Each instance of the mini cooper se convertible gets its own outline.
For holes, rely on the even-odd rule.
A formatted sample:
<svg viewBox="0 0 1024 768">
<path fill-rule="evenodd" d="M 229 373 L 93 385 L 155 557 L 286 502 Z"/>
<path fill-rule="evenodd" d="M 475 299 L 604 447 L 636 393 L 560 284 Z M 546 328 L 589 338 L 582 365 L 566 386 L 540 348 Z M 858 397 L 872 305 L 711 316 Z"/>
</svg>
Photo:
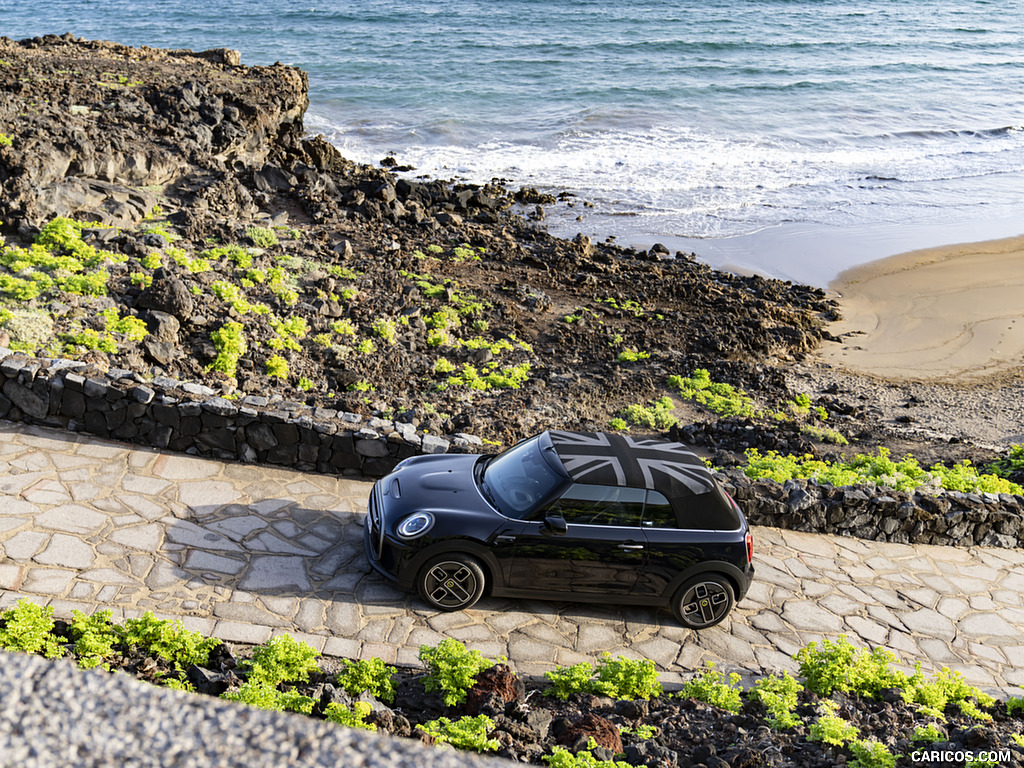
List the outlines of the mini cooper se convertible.
<svg viewBox="0 0 1024 768">
<path fill-rule="evenodd" d="M 523 441 L 496 456 L 433 455 L 408 458 L 373 486 L 365 530 L 367 556 L 375 569 L 404 589 L 413 589 L 436 610 L 451 611 L 472 607 L 483 595 L 668 606 L 682 625 L 696 630 L 719 624 L 747 591 L 753 574 L 751 535 L 742 512 L 696 456 L 680 443 L 612 434 L 548 431 Z"/>
</svg>

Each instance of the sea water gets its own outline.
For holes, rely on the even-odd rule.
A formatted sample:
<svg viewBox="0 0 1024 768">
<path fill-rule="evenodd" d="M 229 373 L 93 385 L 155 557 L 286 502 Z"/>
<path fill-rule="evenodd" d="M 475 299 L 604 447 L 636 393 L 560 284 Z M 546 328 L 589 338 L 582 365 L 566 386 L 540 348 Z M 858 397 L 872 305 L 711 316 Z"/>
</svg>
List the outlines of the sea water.
<svg viewBox="0 0 1024 768">
<path fill-rule="evenodd" d="M 1024 3 L 977 0 L 550 0 L 278 0 L 272 3 L 243 0 L 49 0 L 45 3 L 0 1 L 0 33 L 16 39 L 55 32 L 163 47 L 237 47 L 247 64 L 287 63 L 310 72 L 309 129 L 324 134 L 352 159 L 375 163 L 389 153 L 427 176 L 484 182 L 496 177 L 549 192 L 572 192 L 579 203 L 549 210 L 548 224 L 557 234 L 617 238 L 620 243 L 642 245 L 658 241 L 696 253 L 714 263 L 823 284 L 844 267 L 909 248 L 1024 233 Z"/>
</svg>

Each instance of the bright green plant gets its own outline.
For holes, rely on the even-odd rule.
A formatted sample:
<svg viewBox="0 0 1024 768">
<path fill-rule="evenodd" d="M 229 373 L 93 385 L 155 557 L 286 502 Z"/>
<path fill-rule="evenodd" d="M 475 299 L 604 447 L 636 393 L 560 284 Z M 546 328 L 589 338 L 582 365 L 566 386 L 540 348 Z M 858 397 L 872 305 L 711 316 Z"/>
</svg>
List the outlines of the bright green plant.
<svg viewBox="0 0 1024 768">
<path fill-rule="evenodd" d="M 914 731 L 911 740 L 915 742 L 932 743 L 947 740 L 947 734 L 934 723 L 930 723 L 926 726 L 917 726 Z"/>
<path fill-rule="evenodd" d="M 1024 470 L 1024 444 L 1016 444 L 1010 447 L 1007 456 L 994 462 L 986 467 L 986 471 L 999 477 L 1006 478 L 1010 476 L 1010 474 Z"/>
<path fill-rule="evenodd" d="M 1010 697 L 1006 703 L 1007 714 L 1011 716 L 1019 714 L 1024 715 L 1024 697 Z"/>
<path fill-rule="evenodd" d="M 677 423 L 677 419 L 671 414 L 675 407 L 671 398 L 667 396 L 650 402 L 647 407 L 636 404 L 630 405 L 621 411 L 621 417 L 629 423 L 648 428 L 667 429 Z"/>
<path fill-rule="evenodd" d="M 974 759 L 965 761 L 965 768 L 998 768 L 999 764 L 996 760 L 988 759 Z M 858 768 L 855 765 L 854 768 Z"/>
<path fill-rule="evenodd" d="M 372 354 L 376 351 L 376 347 L 374 343 L 371 339 L 364 339 L 355 344 L 355 350 L 361 354 Z"/>
<path fill-rule="evenodd" d="M 545 671 L 544 675 L 551 684 L 544 692 L 545 695 L 554 696 L 563 700 L 567 699 L 574 693 L 590 691 L 594 670 L 594 666 L 586 662 L 582 662 L 566 667 L 559 667 L 554 670 Z"/>
<path fill-rule="evenodd" d="M 858 739 L 850 742 L 848 747 L 854 758 L 847 764 L 852 768 L 894 768 L 896 758 L 885 745 L 874 739 Z"/>
<path fill-rule="evenodd" d="M 628 349 L 620 352 L 617 357 L 618 362 L 635 362 L 651 358 L 650 357 L 650 353 L 645 351 L 637 351 L 632 349 Z"/>
<path fill-rule="evenodd" d="M 273 229 L 253 226 L 246 229 L 246 234 L 258 248 L 270 248 L 279 244 L 277 236 Z"/>
<path fill-rule="evenodd" d="M 363 692 L 368 691 L 379 700 L 393 703 L 395 695 L 395 688 L 391 677 L 397 672 L 396 668 L 385 664 L 380 658 L 375 657 L 365 660 L 343 661 L 344 667 L 338 674 L 336 679 L 337 683 L 352 696 L 356 696 Z"/>
<path fill-rule="evenodd" d="M 309 674 L 320 671 L 316 660 L 319 654 L 315 648 L 286 634 L 273 637 L 265 643 L 253 649 L 251 663 L 250 680 L 260 680 L 275 686 L 284 682 L 308 682 Z"/>
<path fill-rule="evenodd" d="M 116 341 L 109 333 L 101 333 L 92 329 L 83 329 L 73 333 L 58 333 L 58 338 L 64 345 L 64 351 L 68 354 L 76 354 L 82 350 L 97 350 L 109 354 L 115 354 L 118 349 Z"/>
<path fill-rule="evenodd" d="M 159 269 L 162 265 L 162 259 L 161 255 L 157 250 L 149 253 L 140 259 L 140 264 L 145 268 L 151 270 Z"/>
<path fill-rule="evenodd" d="M 574 754 L 563 747 L 554 746 L 550 755 L 544 755 L 540 758 L 551 768 L 631 768 L 630 764 L 623 761 L 605 760 L 599 760 L 593 756 L 592 752 L 584 750 Z"/>
<path fill-rule="evenodd" d="M 617 699 L 651 699 L 661 694 L 663 688 L 657 678 L 657 672 L 653 661 L 645 659 L 634 660 L 621 656 L 613 659 L 610 653 L 606 652 L 601 655 L 597 668 L 594 686 L 604 695 Z"/>
<path fill-rule="evenodd" d="M 741 390 L 737 390 L 728 384 L 712 382 L 708 371 L 704 369 L 696 369 L 690 377 L 670 376 L 669 385 L 679 390 L 680 395 L 704 405 L 717 414 L 724 416 L 739 416 L 752 417 L 760 415 L 749 396 Z"/>
<path fill-rule="evenodd" d="M 736 673 L 732 673 L 727 676 L 715 669 L 714 663 L 708 662 L 707 667 L 702 673 L 685 684 L 679 695 L 684 698 L 694 698 L 720 708 L 737 714 L 742 703 L 741 698 L 742 688 L 740 684 L 741 676 Z"/>
<path fill-rule="evenodd" d="M 116 307 L 111 307 L 99 313 L 105 320 L 105 330 L 110 334 L 116 333 L 121 334 L 132 341 L 140 341 L 148 335 L 147 323 L 139 318 L 131 316 L 120 317 Z"/>
<path fill-rule="evenodd" d="M 395 321 L 389 318 L 381 318 L 373 323 L 372 328 L 374 334 L 384 340 L 387 345 L 392 345 L 396 342 L 397 328 Z"/>
<path fill-rule="evenodd" d="M 761 702 L 765 707 L 768 715 L 767 722 L 772 727 L 780 730 L 797 726 L 800 722 L 800 718 L 795 715 L 794 710 L 798 702 L 798 694 L 803 690 L 803 686 L 787 671 L 780 675 L 773 675 L 757 680 L 754 687 L 748 694 L 750 699 Z"/>
<path fill-rule="evenodd" d="M 287 379 L 289 372 L 289 367 L 287 361 L 279 355 L 275 354 L 268 358 L 265 364 L 265 370 L 267 375 L 272 378 Z"/>
<path fill-rule="evenodd" d="M 635 740 L 640 741 L 648 740 L 658 735 L 660 729 L 655 726 L 640 724 L 633 728 L 626 726 L 619 726 L 620 734 L 629 735 L 633 736 Z"/>
<path fill-rule="evenodd" d="M 1011 738 L 1019 747 L 1024 747 L 1024 734 L 1011 734 Z"/>
<path fill-rule="evenodd" d="M 250 680 L 242 684 L 238 691 L 229 691 L 221 694 L 221 698 L 232 701 L 236 701 L 265 710 L 280 711 L 292 711 L 306 714 L 310 714 L 315 703 L 313 699 L 293 691 L 281 692 L 273 685 L 263 680 Z"/>
<path fill-rule="evenodd" d="M 478 650 L 469 650 L 460 642 L 452 638 L 446 638 L 434 647 L 421 645 L 418 658 L 426 664 L 431 671 L 423 680 L 426 692 L 440 691 L 446 705 L 453 706 L 465 700 L 469 689 L 474 683 L 477 675 L 482 671 L 493 666 L 494 662 L 483 657 Z"/>
<path fill-rule="evenodd" d="M 903 696 L 906 702 L 920 705 L 920 712 L 944 721 L 944 711 L 949 704 L 955 704 L 965 716 L 981 720 L 991 720 L 992 716 L 979 708 L 990 707 L 995 703 L 994 699 L 978 689 L 966 683 L 962 674 L 945 667 L 926 681 L 920 671 L 920 663 L 916 665 L 916 673 L 909 679 L 904 687 Z"/>
<path fill-rule="evenodd" d="M 835 702 L 827 700 L 821 703 L 821 707 L 824 711 L 808 729 L 807 741 L 818 741 L 839 747 L 844 746 L 847 742 L 857 738 L 860 733 L 856 727 L 836 714 L 837 706 Z"/>
<path fill-rule="evenodd" d="M 457 749 L 481 753 L 487 751 L 495 751 L 500 748 L 500 743 L 496 739 L 488 738 L 487 734 L 493 728 L 494 722 L 486 714 L 473 717 L 465 716 L 456 721 L 443 717 L 427 722 L 417 727 L 433 737 L 436 743 L 449 744 Z"/>
<path fill-rule="evenodd" d="M 114 645 L 121 641 L 121 635 L 111 621 L 111 611 L 107 610 L 98 611 L 90 616 L 74 609 L 70 629 L 72 638 L 75 642 L 74 650 L 78 658 L 78 666 L 87 669 L 97 667 L 114 654 Z"/>
<path fill-rule="evenodd" d="M 628 431 L 629 425 L 624 419 L 616 417 L 609 420 L 608 426 L 611 430 L 618 431 Z"/>
<path fill-rule="evenodd" d="M 47 658 L 56 658 L 64 655 L 64 647 L 60 645 L 57 637 L 52 634 L 54 626 L 52 606 L 40 606 L 26 599 L 20 599 L 14 607 L 0 613 L 0 647 L 9 651 L 32 653 L 38 653 Z"/>
<path fill-rule="evenodd" d="M 160 685 L 167 688 L 192 693 L 196 693 L 195 687 L 188 680 L 184 680 L 174 677 L 167 677 L 162 680 Z"/>
<path fill-rule="evenodd" d="M 0 133 L 0 146 L 13 146 L 13 141 L 12 137 L 4 133 Z"/>
<path fill-rule="evenodd" d="M 807 688 L 820 696 L 829 696 L 836 690 L 874 698 L 883 688 L 903 688 L 909 681 L 908 676 L 889 667 L 896 660 L 894 654 L 880 646 L 870 651 L 853 646 L 844 634 L 834 641 L 825 639 L 820 642 L 812 642 L 797 652 L 796 657 Z"/>
<path fill-rule="evenodd" d="M 245 354 L 248 349 L 241 322 L 228 321 L 220 328 L 211 333 L 211 339 L 218 353 L 217 357 L 208 369 L 222 372 L 231 378 L 235 376 L 239 359 Z"/>
<path fill-rule="evenodd" d="M 346 319 L 341 319 L 331 323 L 331 330 L 336 334 L 344 336 L 356 336 L 356 329 L 350 320 Z"/>
<path fill-rule="evenodd" d="M 177 668 L 182 669 L 192 664 L 205 665 L 208 661 L 209 653 L 221 643 L 216 638 L 204 638 L 201 633 L 187 630 L 180 620 L 170 620 L 158 619 L 151 611 L 146 611 L 140 618 L 125 620 L 122 632 L 122 642 L 129 646 L 137 646 L 146 652 L 174 663 Z"/>
<path fill-rule="evenodd" d="M 337 724 L 347 727 L 373 731 L 377 730 L 376 726 L 364 721 L 372 710 L 371 705 L 366 702 L 355 702 L 351 710 L 340 703 L 330 703 L 324 711 L 326 719 Z"/>
<path fill-rule="evenodd" d="M 306 376 L 301 376 L 297 384 L 298 388 L 304 391 L 310 391 L 314 386 L 314 382 Z"/>
</svg>

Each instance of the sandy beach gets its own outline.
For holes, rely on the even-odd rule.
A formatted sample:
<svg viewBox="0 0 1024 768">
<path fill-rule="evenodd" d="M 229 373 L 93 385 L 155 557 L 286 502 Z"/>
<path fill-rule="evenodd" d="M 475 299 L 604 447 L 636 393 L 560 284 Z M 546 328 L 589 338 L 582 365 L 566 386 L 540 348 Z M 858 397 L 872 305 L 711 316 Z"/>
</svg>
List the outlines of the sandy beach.
<svg viewBox="0 0 1024 768">
<path fill-rule="evenodd" d="M 897 379 L 937 382 L 974 382 L 1006 374 L 1024 365 L 1024 235 L 1012 238 L 918 250 L 846 270 L 829 287 L 839 297 L 843 318 L 828 329 L 842 341 L 824 343 L 820 352 L 825 361 L 852 371 Z"/>
</svg>

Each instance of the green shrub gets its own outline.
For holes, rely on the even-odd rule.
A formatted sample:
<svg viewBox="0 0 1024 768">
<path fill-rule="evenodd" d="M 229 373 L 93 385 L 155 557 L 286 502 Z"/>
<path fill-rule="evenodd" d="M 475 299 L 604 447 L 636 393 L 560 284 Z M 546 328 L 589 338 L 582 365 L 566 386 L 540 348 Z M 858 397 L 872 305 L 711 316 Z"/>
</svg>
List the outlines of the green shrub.
<svg viewBox="0 0 1024 768">
<path fill-rule="evenodd" d="M 920 671 L 920 662 L 916 666 L 916 673 L 909 679 L 904 687 L 903 697 L 906 702 L 920 705 L 920 712 L 943 720 L 946 707 L 951 704 L 955 704 L 965 716 L 981 720 L 991 720 L 993 716 L 982 711 L 979 707 L 990 707 L 995 703 L 994 699 L 976 688 L 966 683 L 962 674 L 945 667 L 926 681 Z"/>
<path fill-rule="evenodd" d="M 1024 444 L 1014 444 L 1008 451 L 1007 456 L 994 462 L 986 467 L 986 471 L 1001 478 L 1008 478 L 1012 473 L 1024 470 Z"/>
<path fill-rule="evenodd" d="M 433 737 L 436 743 L 449 744 L 457 749 L 477 752 L 494 751 L 498 750 L 501 745 L 496 739 L 488 738 L 487 734 L 493 727 L 493 722 L 486 714 L 473 717 L 465 716 L 454 722 L 444 716 L 418 726 L 421 730 Z"/>
<path fill-rule="evenodd" d="M 545 671 L 544 675 L 551 684 L 544 692 L 545 695 L 554 696 L 563 700 L 567 699 L 574 693 L 591 691 L 591 683 L 594 672 L 594 665 L 584 662 L 565 667 L 559 667 L 554 670 Z"/>
<path fill-rule="evenodd" d="M 1019 714 L 1024 715 L 1024 697 L 1010 697 L 1006 703 L 1007 714 L 1011 716 Z"/>
<path fill-rule="evenodd" d="M 393 703 L 395 695 L 395 689 L 391 676 L 397 672 L 396 668 L 385 664 L 380 658 L 375 657 L 367 660 L 343 661 L 344 667 L 336 677 L 337 684 L 353 696 L 357 696 L 364 691 L 368 691 L 379 700 Z"/>
<path fill-rule="evenodd" d="M 74 609 L 70 629 L 72 638 L 75 642 L 74 651 L 79 658 L 78 665 L 82 668 L 89 669 L 100 665 L 114 653 L 114 645 L 121 641 L 121 635 L 111 623 L 111 610 L 96 611 L 91 617 Z"/>
<path fill-rule="evenodd" d="M 365 718 L 372 710 L 371 705 L 365 702 L 354 702 L 352 710 L 339 703 L 330 703 L 324 711 L 326 719 L 337 724 L 347 727 L 373 731 L 377 731 L 376 726 L 365 722 Z"/>
<path fill-rule="evenodd" d="M 287 379 L 289 372 L 289 368 L 287 360 L 280 356 L 275 354 L 268 358 L 265 364 L 265 370 L 267 375 L 272 378 Z"/>
<path fill-rule="evenodd" d="M 863 696 L 874 697 L 884 688 L 903 688 L 909 681 L 908 676 L 889 667 L 896 660 L 894 654 L 884 648 L 878 647 L 869 652 L 850 643 L 844 634 L 834 641 L 826 639 L 819 643 L 812 642 L 797 652 L 796 657 L 807 688 L 820 696 L 829 696 L 836 690 Z"/>
<path fill-rule="evenodd" d="M 246 234 L 258 248 L 270 248 L 279 244 L 277 236 L 273 229 L 253 226 L 246 229 Z"/>
<path fill-rule="evenodd" d="M 760 701 L 766 708 L 768 716 L 767 722 L 772 727 L 780 730 L 797 726 L 800 722 L 800 718 L 795 715 L 793 711 L 798 703 L 798 694 L 803 690 L 803 686 L 787 671 L 780 676 L 774 675 L 757 680 L 754 687 L 748 695 L 751 700 Z"/>
<path fill-rule="evenodd" d="M 317 660 L 319 653 L 315 648 L 286 634 L 273 637 L 265 643 L 253 649 L 250 674 L 249 679 L 262 681 L 275 686 L 284 682 L 308 682 L 310 673 L 319 671 Z"/>
<path fill-rule="evenodd" d="M 242 323 L 229 321 L 219 328 L 211 333 L 211 339 L 218 353 L 217 357 L 208 369 L 222 372 L 231 378 L 235 376 L 239 359 L 246 353 L 248 347 L 244 336 Z"/>
<path fill-rule="evenodd" d="M 393 345 L 396 341 L 397 327 L 394 320 L 387 318 L 382 318 L 374 322 L 372 326 L 373 333 L 381 338 L 389 345 Z"/>
<path fill-rule="evenodd" d="M 148 335 L 147 323 L 139 318 L 131 316 L 120 317 L 117 308 L 112 307 L 99 313 L 105 320 L 105 330 L 110 334 L 116 333 L 121 334 L 132 341 L 140 341 Z"/>
<path fill-rule="evenodd" d="M 281 692 L 273 685 L 263 680 L 249 680 L 243 684 L 238 691 L 229 691 L 220 695 L 222 699 L 241 702 L 260 709 L 276 711 L 292 711 L 306 714 L 310 714 L 315 703 L 313 699 L 293 691 Z"/>
<path fill-rule="evenodd" d="M 736 673 L 729 674 L 727 679 L 723 673 L 715 669 L 713 663 L 708 662 L 707 667 L 702 673 L 685 684 L 679 695 L 684 698 L 694 698 L 733 713 L 738 713 L 742 703 L 741 698 L 742 688 L 740 684 L 741 676 Z"/>
<path fill-rule="evenodd" d="M 635 362 L 651 358 L 650 357 L 650 353 L 645 351 L 638 351 L 631 349 L 620 351 L 617 357 L 618 362 Z"/>
<path fill-rule="evenodd" d="M 852 768 L 894 768 L 896 758 L 885 745 L 874 739 L 856 740 L 850 742 L 848 747 L 854 758 L 847 764 Z"/>
<path fill-rule="evenodd" d="M 126 619 L 122 632 L 122 642 L 130 646 L 137 646 L 146 652 L 157 656 L 173 663 L 180 669 L 192 664 L 205 665 L 208 661 L 209 653 L 221 643 L 216 638 L 204 638 L 200 633 L 187 630 L 180 620 L 169 620 L 159 619 L 147 610 L 139 619 Z"/>
<path fill-rule="evenodd" d="M 38 605 L 26 599 L 20 599 L 14 607 L 0 613 L 0 647 L 9 651 L 32 653 L 39 653 L 47 658 L 56 658 L 64 655 L 65 648 L 60 645 L 57 637 L 52 634 L 54 624 L 52 607 Z"/>
<path fill-rule="evenodd" d="M 914 731 L 911 740 L 915 742 L 932 743 L 947 740 L 947 734 L 934 723 L 930 723 L 926 726 L 917 726 Z"/>
<path fill-rule="evenodd" d="M 646 407 L 636 404 L 628 406 L 621 411 L 622 418 L 629 423 L 648 428 L 667 429 L 676 424 L 678 420 L 671 414 L 675 406 L 670 397 L 665 396 L 658 400 L 652 401 Z"/>
<path fill-rule="evenodd" d="M 423 680 L 426 692 L 440 691 L 446 705 L 453 706 L 465 700 L 469 689 L 474 683 L 477 675 L 482 671 L 493 666 L 494 662 L 483 657 L 479 651 L 467 649 L 464 644 L 452 638 L 446 638 L 434 647 L 421 645 L 418 658 L 427 665 L 431 672 Z"/>
<path fill-rule="evenodd" d="M 728 384 L 712 382 L 708 370 L 697 368 L 689 378 L 676 375 L 670 377 L 669 385 L 677 389 L 682 397 L 693 400 L 707 407 L 720 416 L 736 416 L 753 417 L 761 415 L 745 392 L 737 390 Z"/>
<path fill-rule="evenodd" d="M 540 758 L 551 768 L 632 768 L 629 763 L 623 761 L 599 760 L 589 751 L 584 750 L 574 754 L 563 747 L 554 746 L 550 755 L 544 755 Z"/>
<path fill-rule="evenodd" d="M 825 711 L 808 730 L 807 741 L 820 741 L 834 746 L 843 747 L 848 741 L 858 738 L 859 732 L 856 727 L 836 714 L 837 705 L 831 701 L 824 701 L 821 706 Z"/>
</svg>

